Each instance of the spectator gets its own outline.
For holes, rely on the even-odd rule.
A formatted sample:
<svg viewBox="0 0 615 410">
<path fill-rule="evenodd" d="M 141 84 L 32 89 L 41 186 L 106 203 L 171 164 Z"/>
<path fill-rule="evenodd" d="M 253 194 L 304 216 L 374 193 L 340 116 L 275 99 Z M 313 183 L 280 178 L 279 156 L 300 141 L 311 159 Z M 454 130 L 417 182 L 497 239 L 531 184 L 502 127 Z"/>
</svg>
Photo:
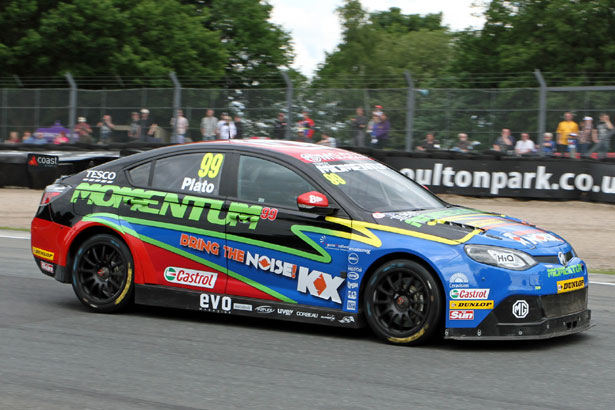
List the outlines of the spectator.
<svg viewBox="0 0 615 410">
<path fill-rule="evenodd" d="M 143 108 L 145 109 L 141 109 L 141 117 L 139 123 L 139 140 L 147 142 L 153 142 L 157 141 L 156 137 L 157 123 L 150 116 L 150 110 Z"/>
<path fill-rule="evenodd" d="M 502 152 L 508 154 L 512 154 L 514 151 L 515 143 L 515 139 L 511 135 L 510 129 L 504 128 L 493 146 L 493 150 Z"/>
<path fill-rule="evenodd" d="M 140 120 L 139 113 L 137 112 L 132 112 L 131 115 L 131 121 L 130 128 L 128 132 L 128 136 L 131 141 L 138 140 L 140 137 Z"/>
<path fill-rule="evenodd" d="M 375 105 L 374 107 L 374 111 L 372 113 L 373 116 L 379 117 L 383 114 L 382 107 L 381 105 Z"/>
<path fill-rule="evenodd" d="M 529 133 L 521 133 L 521 139 L 516 142 L 515 149 L 515 153 L 518 155 L 525 155 L 532 154 L 536 151 L 534 142 L 530 138 Z"/>
<path fill-rule="evenodd" d="M 274 123 L 273 138 L 276 139 L 285 139 L 285 135 L 287 126 L 287 122 L 286 121 L 285 116 L 283 113 L 279 113 L 277 118 Z"/>
<path fill-rule="evenodd" d="M 243 133 L 244 129 L 243 127 L 243 123 L 240 117 L 241 116 L 236 115 L 235 117 L 234 115 L 234 124 L 236 131 L 235 139 L 243 139 Z"/>
<path fill-rule="evenodd" d="M 5 141 L 4 142 L 4 143 L 9 144 L 17 144 L 21 143 L 21 140 L 20 139 L 17 131 L 11 131 L 9 135 L 9 139 Z"/>
<path fill-rule="evenodd" d="M 321 139 L 317 144 L 330 147 L 336 147 L 336 142 L 335 138 L 329 136 L 328 133 L 322 133 L 321 138 Z"/>
<path fill-rule="evenodd" d="M 214 116 L 214 112 L 211 108 L 206 111 L 206 116 L 202 118 L 201 122 L 200 127 L 202 138 L 202 140 L 216 140 L 216 132 L 217 126 L 219 122 L 217 118 Z"/>
<path fill-rule="evenodd" d="M 421 144 L 416 147 L 418 151 L 431 151 L 440 149 L 439 141 L 436 140 L 433 134 L 434 133 L 427 133 L 425 139 Z"/>
<path fill-rule="evenodd" d="M 182 144 L 186 142 L 186 135 L 189 125 L 188 120 L 184 116 L 182 109 L 178 109 L 176 117 L 173 117 L 170 122 L 171 125 L 174 129 L 174 135 L 172 139 L 171 143 L 175 143 Z"/>
<path fill-rule="evenodd" d="M 110 115 L 103 115 L 102 119 L 97 125 L 100 129 L 100 139 L 99 143 L 103 144 L 107 144 L 111 142 L 112 138 L 112 134 L 116 126 L 112 123 L 112 119 Z"/>
<path fill-rule="evenodd" d="M 74 130 L 77 134 L 78 142 L 91 144 L 93 143 L 92 134 L 92 130 L 90 126 L 87 122 L 85 117 L 78 117 L 78 122 L 75 126 Z"/>
<path fill-rule="evenodd" d="M 42 145 L 47 143 L 46 139 L 44 138 L 42 133 L 36 133 L 36 135 L 32 135 L 32 133 L 28 131 L 26 131 L 25 133 L 24 131 L 22 138 L 22 142 L 25 144 Z"/>
<path fill-rule="evenodd" d="M 314 127 L 315 123 L 309 116 L 308 111 L 302 111 L 303 119 L 297 123 L 298 129 L 298 141 L 312 142 L 312 137 L 314 133 Z"/>
<path fill-rule="evenodd" d="M 544 155 L 551 156 L 556 150 L 556 145 L 554 140 L 553 139 L 553 134 L 549 132 L 545 132 L 543 136 L 543 140 L 541 148 L 541 150 Z"/>
<path fill-rule="evenodd" d="M 458 141 L 456 145 L 452 149 L 452 151 L 461 152 L 467 153 L 468 152 L 473 149 L 472 148 L 472 144 L 468 141 L 468 135 L 465 133 L 459 133 L 458 136 Z"/>
<path fill-rule="evenodd" d="M 365 117 L 363 108 L 359 107 L 356 110 L 356 115 L 351 119 L 351 123 L 354 134 L 353 132 L 354 145 L 358 147 L 365 147 L 365 139 L 367 123 L 367 118 Z"/>
<path fill-rule="evenodd" d="M 596 127 L 597 133 L 597 144 L 592 148 L 591 152 L 598 152 L 598 156 L 600 159 L 605 158 L 610 146 L 610 141 L 611 137 L 615 134 L 615 128 L 611 122 L 609 117 L 606 113 L 601 113 L 599 117 L 599 122 Z"/>
<path fill-rule="evenodd" d="M 593 144 L 597 142 L 597 131 L 593 125 L 593 118 L 589 116 L 584 116 L 578 135 L 577 145 L 577 149 L 581 156 L 582 157 L 588 157 Z"/>
<path fill-rule="evenodd" d="M 373 131 L 374 125 L 378 123 L 379 121 L 379 116 L 373 114 L 371 119 L 367 124 L 367 135 L 372 139 L 372 143 L 374 143 L 373 138 Z"/>
<path fill-rule="evenodd" d="M 382 113 L 379 117 L 378 123 L 374 125 L 373 136 L 376 141 L 375 148 L 380 149 L 384 149 L 387 143 L 389 137 L 390 127 L 390 122 L 389 122 L 386 114 Z"/>
<path fill-rule="evenodd" d="M 61 133 L 57 134 L 53 141 L 53 144 L 59 145 L 60 144 L 68 143 L 69 142 L 69 138 L 67 137 L 65 132 L 59 132 Z"/>
<path fill-rule="evenodd" d="M 557 151 L 561 153 L 567 152 L 569 147 L 568 139 L 571 133 L 578 134 L 579 130 L 577 123 L 573 121 L 573 114 L 570 112 L 566 112 L 564 115 L 564 120 L 559 123 L 556 131 L 557 135 Z"/>
<path fill-rule="evenodd" d="M 219 138 L 224 140 L 229 139 L 234 139 L 236 135 L 236 129 L 234 124 L 231 120 L 231 117 L 226 113 L 222 113 L 222 119 L 217 123 L 216 133 L 219 137 Z"/>
</svg>

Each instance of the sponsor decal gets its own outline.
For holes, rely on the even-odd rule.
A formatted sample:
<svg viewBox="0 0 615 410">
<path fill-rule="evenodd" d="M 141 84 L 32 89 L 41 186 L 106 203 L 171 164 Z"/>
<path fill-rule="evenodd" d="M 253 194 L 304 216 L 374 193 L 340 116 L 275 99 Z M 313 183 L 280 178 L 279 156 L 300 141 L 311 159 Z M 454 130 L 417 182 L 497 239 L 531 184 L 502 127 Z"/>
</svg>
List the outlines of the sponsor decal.
<svg viewBox="0 0 615 410">
<path fill-rule="evenodd" d="M 547 269 L 547 273 L 549 278 L 554 277 L 558 277 L 564 275 L 569 275 L 583 272 L 583 264 L 576 264 L 574 265 L 570 265 L 566 267 L 555 267 Z"/>
<path fill-rule="evenodd" d="M 41 258 L 51 260 L 53 261 L 54 256 L 54 252 L 51 252 L 40 248 L 34 247 L 32 247 L 32 249 L 33 255 Z"/>
<path fill-rule="evenodd" d="M 277 314 L 287 316 L 291 316 L 294 311 L 295 310 L 291 309 L 278 308 L 277 310 Z"/>
<path fill-rule="evenodd" d="M 513 304 L 512 309 L 512 313 L 516 318 L 521 319 L 526 318 L 529 313 L 529 304 L 524 300 L 518 300 Z"/>
<path fill-rule="evenodd" d="M 467 277 L 465 274 L 461 273 L 455 273 L 450 277 L 449 282 L 449 287 L 454 288 L 464 288 L 469 286 L 469 282 Z"/>
<path fill-rule="evenodd" d="M 349 263 L 354 265 L 358 263 L 359 261 L 359 256 L 355 253 L 350 253 L 348 256 L 348 261 Z"/>
<path fill-rule="evenodd" d="M 347 293 L 347 298 L 350 299 L 356 300 L 357 298 L 357 291 L 351 290 L 350 289 Z"/>
<path fill-rule="evenodd" d="M 355 272 L 349 272 L 347 275 L 348 279 L 351 280 L 355 281 L 359 279 L 359 274 Z"/>
<path fill-rule="evenodd" d="M 335 316 L 332 314 L 329 314 L 325 315 L 320 315 L 320 319 L 326 320 L 333 321 L 335 320 Z"/>
<path fill-rule="evenodd" d="M 177 267 L 167 267 L 164 272 L 164 277 L 167 282 L 211 289 L 215 286 L 218 274 L 215 272 L 200 271 Z"/>
<path fill-rule="evenodd" d="M 503 233 L 503 236 L 518 242 L 524 245 L 533 245 L 548 242 L 562 242 L 562 240 L 549 233 L 538 231 L 536 229 L 536 233 L 525 234 L 523 235 L 519 235 L 520 232 L 515 232 L 511 233 L 509 232 Z"/>
<path fill-rule="evenodd" d="M 115 179 L 117 174 L 113 171 L 93 170 L 86 171 L 86 175 L 83 179 L 83 181 L 88 182 L 100 183 L 107 184 L 112 183 Z"/>
<path fill-rule="evenodd" d="M 269 314 L 274 312 L 275 310 L 273 307 L 266 305 L 262 306 L 259 306 L 253 310 L 257 311 L 256 312 L 264 314 Z"/>
<path fill-rule="evenodd" d="M 349 282 L 347 285 L 348 289 L 357 289 L 358 287 L 358 283 L 356 282 Z"/>
<path fill-rule="evenodd" d="M 372 215 L 374 219 L 381 219 L 385 217 L 387 215 L 384 213 L 378 212 L 374 212 Z"/>
<path fill-rule="evenodd" d="M 313 296 L 326 300 L 330 300 L 341 305 L 342 302 L 337 289 L 341 286 L 345 279 L 341 277 L 335 277 L 323 272 L 316 270 L 311 271 L 305 267 L 299 267 L 299 273 L 297 291 L 304 293 L 308 293 Z"/>
<path fill-rule="evenodd" d="M 355 321 L 354 317 L 350 316 L 345 316 L 341 319 L 337 321 L 340 323 L 354 323 Z"/>
<path fill-rule="evenodd" d="M 308 197 L 308 200 L 310 204 L 316 204 L 320 203 L 324 201 L 324 198 L 321 196 L 315 195 L 311 195 L 311 193 Z"/>
<path fill-rule="evenodd" d="M 363 163 L 350 163 L 328 164 L 323 163 L 319 164 L 315 164 L 316 168 L 323 174 L 332 173 L 342 173 L 354 171 L 366 171 L 388 169 L 385 165 L 375 162 L 365 162 Z"/>
<path fill-rule="evenodd" d="M 232 302 L 231 298 L 227 296 L 223 296 L 215 294 L 208 294 L 204 293 L 200 295 L 199 306 L 200 310 L 204 311 L 220 313 L 224 313 L 231 314 Z"/>
<path fill-rule="evenodd" d="M 363 155 L 356 153 L 352 152 L 336 151 L 327 151 L 329 152 L 308 153 L 304 153 L 300 154 L 300 159 L 304 161 L 304 162 L 315 163 L 344 160 L 357 159 L 368 160 L 369 158 Z"/>
<path fill-rule="evenodd" d="M 472 310 L 450 310 L 449 313 L 449 320 L 474 320 L 474 311 Z"/>
<path fill-rule="evenodd" d="M 250 267 L 294 279 L 296 277 L 298 266 L 294 264 L 260 254 L 252 253 L 248 251 L 245 260 L 245 264 Z"/>
<path fill-rule="evenodd" d="M 558 281 L 557 284 L 557 293 L 564 293 L 572 291 L 579 289 L 586 287 L 585 286 L 584 278 L 573 278 L 568 280 Z"/>
<path fill-rule="evenodd" d="M 58 156 L 47 155 L 41 154 L 34 154 L 30 153 L 27 158 L 27 162 L 28 166 L 39 167 L 58 167 Z"/>
<path fill-rule="evenodd" d="M 53 274 L 54 272 L 54 266 L 53 264 L 42 261 L 40 261 L 40 265 L 41 269 L 48 272 Z"/>
<path fill-rule="evenodd" d="M 239 303 L 233 303 L 233 308 L 234 310 L 245 311 L 252 311 L 253 308 L 252 305 Z"/>
<path fill-rule="evenodd" d="M 364 270 L 360 267 L 356 266 L 349 266 L 348 269 L 348 271 L 353 272 L 361 272 Z"/>
<path fill-rule="evenodd" d="M 449 306 L 450 309 L 493 309 L 494 305 L 494 301 L 492 300 L 451 300 Z"/>
<path fill-rule="evenodd" d="M 207 241 L 202 238 L 197 237 L 183 233 L 182 233 L 180 237 L 180 245 L 186 247 L 193 249 L 213 255 L 219 255 L 220 246 L 217 242 Z"/>
<path fill-rule="evenodd" d="M 318 314 L 316 313 L 309 312 L 297 311 L 296 314 L 296 316 L 301 317 L 314 318 L 314 319 L 318 318 Z"/>
<path fill-rule="evenodd" d="M 491 289 L 451 289 L 449 293 L 450 294 L 450 298 L 459 300 L 482 299 L 488 299 L 489 294 Z"/>
<path fill-rule="evenodd" d="M 347 303 L 346 309 L 349 310 L 356 310 L 356 301 L 352 300 L 348 300 Z"/>
<path fill-rule="evenodd" d="M 254 230 L 262 218 L 264 207 L 257 205 L 250 205 L 238 202 L 231 202 L 225 215 L 223 210 L 224 200 L 188 195 L 184 195 L 180 201 L 179 194 L 111 185 L 93 184 L 82 182 L 73 192 L 71 199 L 72 203 L 84 201 L 89 205 L 94 205 L 109 208 L 119 208 L 126 205 L 130 211 L 193 221 L 200 221 L 222 226 L 235 226 L 239 223 L 247 225 L 248 229 Z M 266 219 L 271 219 L 273 207 L 268 209 Z M 138 198 L 140 203 L 129 204 L 129 199 Z"/>
</svg>

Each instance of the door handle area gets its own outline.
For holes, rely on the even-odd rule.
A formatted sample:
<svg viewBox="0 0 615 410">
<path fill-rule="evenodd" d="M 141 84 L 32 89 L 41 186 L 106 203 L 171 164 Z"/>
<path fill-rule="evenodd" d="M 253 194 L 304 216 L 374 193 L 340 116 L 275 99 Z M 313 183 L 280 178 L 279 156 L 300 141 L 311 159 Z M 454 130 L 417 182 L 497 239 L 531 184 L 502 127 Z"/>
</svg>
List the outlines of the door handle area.
<svg viewBox="0 0 615 410">
<path fill-rule="evenodd" d="M 126 201 L 130 205 L 148 205 L 149 203 L 150 202 L 146 199 L 138 198 L 130 198 Z"/>
<path fill-rule="evenodd" d="M 241 223 L 251 223 L 258 222 L 259 220 L 259 216 L 244 214 L 235 213 L 230 215 L 230 217 L 236 220 Z"/>
</svg>

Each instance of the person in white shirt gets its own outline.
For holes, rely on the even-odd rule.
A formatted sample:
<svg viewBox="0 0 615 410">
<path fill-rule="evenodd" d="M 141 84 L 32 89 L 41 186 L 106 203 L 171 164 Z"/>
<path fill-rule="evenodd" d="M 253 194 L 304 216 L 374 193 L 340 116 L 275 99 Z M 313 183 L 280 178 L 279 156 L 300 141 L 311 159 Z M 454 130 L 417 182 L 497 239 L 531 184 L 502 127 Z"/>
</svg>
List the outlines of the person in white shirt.
<svg viewBox="0 0 615 410">
<path fill-rule="evenodd" d="M 226 113 L 222 113 L 222 119 L 217 123 L 216 133 L 219 139 L 231 139 L 235 138 L 236 134 L 236 128 L 234 122 L 231 121 L 231 117 Z"/>
<path fill-rule="evenodd" d="M 175 129 L 175 134 L 174 139 L 171 143 L 177 143 L 181 144 L 187 142 L 185 137 L 189 126 L 189 121 L 183 116 L 183 110 L 179 109 L 177 111 L 177 116 L 171 119 L 171 124 Z"/>
<path fill-rule="evenodd" d="M 521 139 L 516 142 L 515 149 L 515 153 L 518 155 L 530 154 L 536 151 L 534 142 L 530 138 L 528 133 L 521 133 Z"/>
<path fill-rule="evenodd" d="M 208 109 L 206 113 L 206 116 L 202 118 L 200 126 L 201 130 L 202 139 L 206 141 L 209 140 L 214 140 L 216 136 L 216 128 L 218 123 L 218 119 L 214 115 L 214 110 Z"/>
</svg>

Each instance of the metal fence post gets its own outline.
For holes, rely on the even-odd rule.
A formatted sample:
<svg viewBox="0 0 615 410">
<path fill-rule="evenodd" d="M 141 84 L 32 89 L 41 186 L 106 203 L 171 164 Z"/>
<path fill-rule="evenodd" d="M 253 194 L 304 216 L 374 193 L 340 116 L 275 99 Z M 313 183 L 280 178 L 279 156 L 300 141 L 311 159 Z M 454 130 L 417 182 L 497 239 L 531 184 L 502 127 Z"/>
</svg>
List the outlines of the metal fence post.
<svg viewBox="0 0 615 410">
<path fill-rule="evenodd" d="M 405 146 L 406 151 L 412 151 L 413 145 L 413 124 L 414 120 L 415 100 L 415 93 L 414 84 L 410 74 L 408 71 L 404 71 L 404 76 L 408 86 L 407 95 L 407 101 L 406 124 L 406 142 Z"/>
<path fill-rule="evenodd" d="M 538 150 L 540 155 L 543 156 L 544 154 L 542 148 L 544 138 L 544 134 L 546 129 L 546 115 L 547 93 L 547 85 L 539 69 L 535 69 L 534 74 L 540 86 L 539 95 L 539 105 L 538 128 L 539 137 L 537 138 L 539 147 Z"/>
<path fill-rule="evenodd" d="M 169 75 L 174 85 L 173 104 L 173 109 L 172 118 L 175 118 L 175 124 L 173 125 L 172 136 L 172 141 L 177 141 L 177 113 L 181 106 L 181 96 L 182 88 L 180 83 L 176 76 L 175 72 L 170 72 Z"/>
<path fill-rule="evenodd" d="M 0 139 L 8 139 L 9 135 L 7 134 L 8 110 L 8 96 L 7 94 L 8 92 L 6 88 L 2 88 L 2 114 L 1 118 L 2 130 L 2 134 L 0 135 Z"/>
<path fill-rule="evenodd" d="M 70 73 L 66 73 L 65 77 L 68 82 L 70 86 L 69 101 L 69 119 L 70 139 L 72 140 L 74 137 L 74 130 L 76 121 L 77 99 L 77 86 L 74 79 Z"/>
<path fill-rule="evenodd" d="M 285 134 L 285 139 L 289 140 L 290 138 L 292 118 L 292 109 L 293 89 L 293 85 L 290 79 L 285 71 L 281 71 L 281 75 L 282 75 L 286 84 L 286 94 L 287 116 Z"/>
</svg>

